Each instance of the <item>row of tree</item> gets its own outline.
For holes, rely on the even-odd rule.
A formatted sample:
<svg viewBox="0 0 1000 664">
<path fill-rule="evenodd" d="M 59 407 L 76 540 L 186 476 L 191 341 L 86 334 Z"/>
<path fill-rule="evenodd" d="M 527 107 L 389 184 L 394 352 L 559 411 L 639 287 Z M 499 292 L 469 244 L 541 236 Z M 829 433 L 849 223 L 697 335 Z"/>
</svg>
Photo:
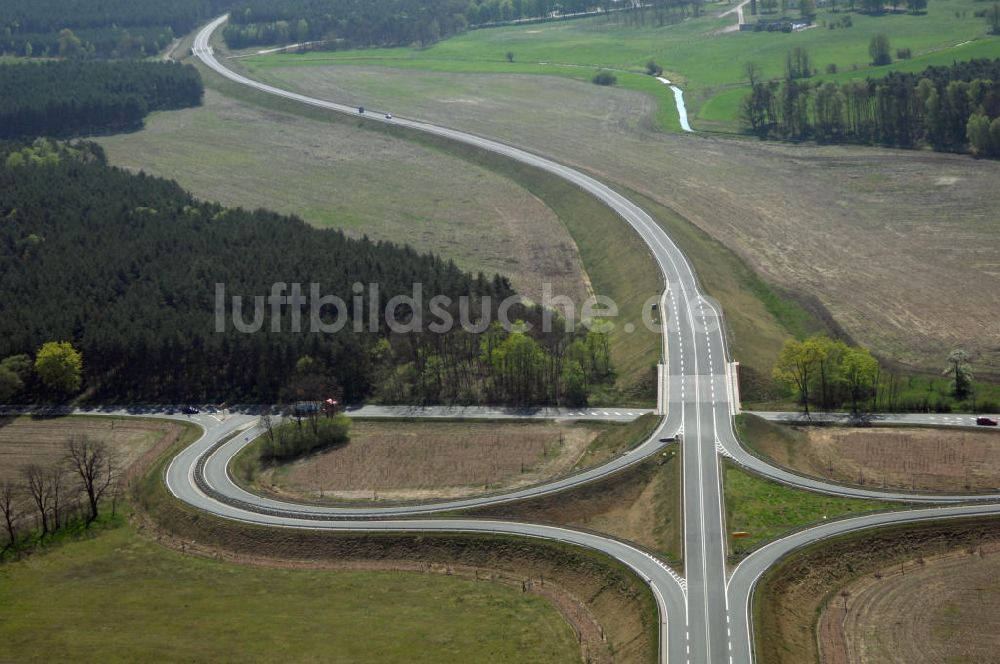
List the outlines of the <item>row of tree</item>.
<svg viewBox="0 0 1000 664">
<path fill-rule="evenodd" d="M 150 111 L 181 108 L 200 105 L 203 94 L 203 86 L 196 68 L 172 62 L 129 61 L 92 61 L 63 60 L 34 63 L 0 65 L 0 139 L 42 136 L 64 137 L 140 129 L 145 117 Z"/>
<path fill-rule="evenodd" d="M 293 42 L 324 41 L 331 47 L 395 46 L 416 44 L 426 45 L 464 30 L 467 24 L 465 14 L 467 0 L 382 0 L 378 2 L 363 0 L 239 0 L 230 12 L 230 22 L 223 31 L 225 42 L 232 48 Z"/>
<path fill-rule="evenodd" d="M 159 0 L 5 0 L 0 5 L 0 52 L 22 56 L 53 56 L 140 57 L 153 54 L 167 46 L 174 37 L 188 32 L 201 22 L 220 13 L 232 4 L 232 0 L 173 0 L 166 2 Z M 66 38 L 61 34 L 68 29 L 76 41 L 67 47 Z"/>
<path fill-rule="evenodd" d="M 0 554 L 18 550 L 25 540 L 35 533 L 41 538 L 80 521 L 88 527 L 100 517 L 102 506 L 110 497 L 112 513 L 121 494 L 121 477 L 114 451 L 104 443 L 84 436 L 73 436 L 65 442 L 63 457 L 47 464 L 31 463 L 23 467 L 18 476 L 9 476 L 0 482 L 0 512 L 6 537 Z"/>
<path fill-rule="evenodd" d="M 853 413 L 875 409 L 881 373 L 880 365 L 867 349 L 853 346 L 818 334 L 802 341 L 793 339 L 786 341 L 773 372 L 774 378 L 794 391 L 806 414 L 813 404 L 826 411 L 838 409 L 848 403 Z"/>
<path fill-rule="evenodd" d="M 471 0 L 465 12 L 468 23 L 473 26 L 492 25 L 534 19 L 540 19 L 584 13 L 602 12 L 618 21 L 631 25 L 663 25 L 680 21 L 689 16 L 699 14 L 703 3 L 699 0 L 649 0 L 645 2 L 616 2 L 612 0 L 498 0 Z"/>
<path fill-rule="evenodd" d="M 990 137 L 991 125 L 1000 115 L 1000 60 L 981 59 L 945 67 L 931 67 L 920 73 L 893 72 L 881 79 L 815 84 L 789 78 L 781 82 L 753 80 L 751 92 L 743 103 L 743 120 L 751 132 L 762 137 L 777 137 L 796 140 L 811 139 L 829 142 L 875 143 L 907 147 L 929 145 L 941 150 L 964 151 L 972 144 L 972 149 L 988 154 L 994 149 Z"/>
<path fill-rule="evenodd" d="M 83 357 L 69 342 L 50 341 L 42 345 L 33 361 L 28 354 L 23 353 L 12 355 L 0 361 L 0 404 L 9 403 L 19 395 L 27 393 L 37 394 L 44 391 L 56 396 L 63 396 L 76 393 L 80 389 L 83 372 Z"/>
<path fill-rule="evenodd" d="M 106 166 L 99 147 L 89 143 L 61 144 L 41 141 L 0 155 L 0 290 L 5 294 L 0 319 L 0 357 L 32 353 L 51 338 L 70 341 L 86 360 L 83 389 L 101 400 L 276 402 L 341 396 L 349 402 L 376 396 L 394 402 L 584 402 L 588 388 L 613 376 L 606 334 L 584 328 L 568 332 L 557 321 L 545 332 L 545 314 L 538 307 L 515 304 L 508 314 L 533 328 L 524 333 L 494 327 L 502 301 L 514 294 L 505 278 L 463 273 L 453 263 L 394 244 L 347 238 L 339 231 L 314 229 L 302 221 L 260 210 L 252 212 L 199 202 L 174 183 Z M 302 284 L 306 296 L 315 282 L 319 294 L 339 296 L 341 304 L 316 302 L 295 311 L 290 304 L 269 305 L 275 283 Z M 45 382 L 25 380 L 17 398 L 21 401 L 58 396 Z M 417 282 L 425 293 L 421 301 L 396 306 L 394 326 L 383 314 L 392 297 L 411 294 Z M 442 331 L 430 324 L 445 320 L 430 300 L 438 294 L 452 299 L 443 309 L 454 324 Z M 226 290 L 220 301 L 217 283 Z M 234 297 L 242 298 L 238 312 Z"/>
<path fill-rule="evenodd" d="M 460 32 L 468 26 L 478 26 L 602 11 L 627 23 L 639 25 L 673 23 L 700 12 L 702 0 L 650 0 L 646 2 L 617 3 L 612 0 L 441 0 L 386 0 L 376 3 L 357 0 L 243 0 L 232 9 L 230 22 L 222 33 L 230 48 L 298 42 L 323 42 L 317 48 L 417 45 L 426 45 Z"/>
<path fill-rule="evenodd" d="M 593 387 L 614 382 L 608 334 L 596 324 L 589 330 L 583 326 L 573 334 L 557 328 L 547 333 L 539 331 L 539 310 L 523 310 L 524 322 L 534 327 L 530 332 L 508 331 L 496 324 L 483 333 L 458 332 L 448 335 L 428 335 L 417 341 L 417 352 L 412 351 L 412 341 L 395 336 L 376 350 L 379 384 L 376 394 L 381 401 L 392 403 L 503 403 L 523 405 L 554 403 L 577 406 L 585 404 Z"/>
</svg>

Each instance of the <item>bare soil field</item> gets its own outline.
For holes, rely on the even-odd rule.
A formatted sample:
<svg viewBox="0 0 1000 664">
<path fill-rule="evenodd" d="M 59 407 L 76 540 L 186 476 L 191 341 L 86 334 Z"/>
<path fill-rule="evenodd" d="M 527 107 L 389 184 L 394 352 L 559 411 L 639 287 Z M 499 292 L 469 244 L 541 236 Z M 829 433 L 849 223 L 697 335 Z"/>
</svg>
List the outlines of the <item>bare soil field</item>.
<svg viewBox="0 0 1000 664">
<path fill-rule="evenodd" d="M 207 90 L 203 107 L 153 114 L 140 132 L 96 138 L 106 150 L 111 164 L 175 180 L 200 198 L 232 206 L 261 207 L 299 216 L 313 225 L 343 229 L 348 235 L 404 243 L 454 260 L 462 269 L 507 275 L 520 293 L 538 301 L 545 281 L 551 282 L 554 291 L 581 301 L 589 294 L 589 281 L 581 265 L 575 243 L 554 212 L 539 199 L 507 178 L 436 150 L 382 134 L 264 109 Z"/>
<path fill-rule="evenodd" d="M 119 467 L 127 470 L 142 459 L 150 452 L 162 448 L 162 441 L 169 436 L 171 442 L 176 439 L 182 427 L 173 423 L 144 420 L 83 416 L 36 419 L 30 417 L 0 418 L 0 480 L 19 480 L 21 468 L 30 463 L 47 464 L 59 461 L 65 457 L 65 445 L 73 436 L 85 436 L 105 442 L 114 449 Z"/>
<path fill-rule="evenodd" d="M 363 99 L 373 106 L 491 136 L 529 148 L 627 186 L 672 209 L 732 249 L 764 277 L 820 312 L 828 311 L 854 340 L 901 364 L 937 370 L 952 347 L 963 347 L 975 354 L 981 373 L 1000 373 L 1000 333 L 994 313 L 1000 308 L 1000 245 L 994 241 L 1000 226 L 1000 217 L 993 212 L 1000 204 L 1000 162 L 920 151 L 803 145 L 797 146 L 707 136 L 666 134 L 652 129 L 653 102 L 641 94 L 548 77 L 437 73 L 358 67 L 311 66 L 263 69 L 259 74 L 273 83 L 329 99 Z"/>
<path fill-rule="evenodd" d="M 255 480 L 255 486 L 269 493 L 309 500 L 415 500 L 436 497 L 456 497 L 532 485 L 566 473 L 580 462 L 592 442 L 615 425 L 581 424 L 554 422 L 444 422 L 356 421 L 352 423 L 350 443 L 295 462 L 262 471 Z"/>
<path fill-rule="evenodd" d="M 813 545 L 781 561 L 763 576 L 753 599 L 757 659 L 773 664 L 801 664 L 805 662 L 995 662 L 1000 601 L 996 576 L 1000 560 L 1000 521 L 995 518 L 937 522 L 850 535 Z M 865 659 L 844 659 L 844 643 L 862 649 Z M 847 589 L 848 623 L 844 623 L 844 598 L 840 593 Z M 923 650 L 903 644 L 908 638 Z M 893 652 L 912 654 L 895 660 Z"/>
<path fill-rule="evenodd" d="M 760 421 L 750 423 L 748 415 L 743 429 L 751 434 L 745 437 L 755 450 L 781 465 L 804 474 L 856 485 L 933 492 L 995 492 L 1000 490 L 1000 432 L 984 431 L 912 428 L 783 427 Z"/>
<path fill-rule="evenodd" d="M 927 664 L 995 661 L 1000 645 L 1000 544 L 994 542 L 971 551 L 960 549 L 938 556 L 913 560 L 881 569 L 875 574 L 865 576 L 848 585 L 829 601 L 819 620 L 819 645 L 821 660 L 824 664 Z"/>
</svg>

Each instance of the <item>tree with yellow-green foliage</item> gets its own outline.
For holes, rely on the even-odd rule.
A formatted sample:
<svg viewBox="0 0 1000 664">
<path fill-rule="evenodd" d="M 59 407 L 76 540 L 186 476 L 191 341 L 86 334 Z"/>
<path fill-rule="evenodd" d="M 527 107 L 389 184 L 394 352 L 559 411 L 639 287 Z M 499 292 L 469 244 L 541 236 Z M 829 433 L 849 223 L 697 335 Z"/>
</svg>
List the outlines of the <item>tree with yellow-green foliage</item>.
<svg viewBox="0 0 1000 664">
<path fill-rule="evenodd" d="M 817 403 L 825 410 L 837 409 L 850 400 L 852 412 L 857 413 L 864 402 L 875 395 L 880 369 L 877 359 L 865 348 L 850 346 L 842 341 L 818 335 L 801 341 L 792 339 L 786 342 L 773 371 L 774 378 L 786 385 L 797 394 L 805 413 L 809 413 L 810 404 Z"/>
<path fill-rule="evenodd" d="M 820 362 L 825 361 L 827 354 L 827 349 L 824 343 L 820 341 L 817 336 L 803 341 L 792 339 L 788 340 L 783 347 L 773 371 L 774 379 L 794 387 L 798 394 L 805 413 L 809 414 L 810 389 L 814 375 L 819 369 Z"/>
<path fill-rule="evenodd" d="M 44 343 L 36 355 L 35 364 L 35 370 L 44 385 L 54 391 L 68 395 L 78 391 L 82 382 L 83 361 L 82 354 L 74 348 L 70 342 L 62 341 L 53 341 Z"/>
<path fill-rule="evenodd" d="M 846 347 L 841 360 L 840 370 L 844 382 L 850 393 L 853 413 L 859 413 L 859 403 L 874 393 L 879 370 L 878 362 L 867 349 L 858 347 Z"/>
</svg>

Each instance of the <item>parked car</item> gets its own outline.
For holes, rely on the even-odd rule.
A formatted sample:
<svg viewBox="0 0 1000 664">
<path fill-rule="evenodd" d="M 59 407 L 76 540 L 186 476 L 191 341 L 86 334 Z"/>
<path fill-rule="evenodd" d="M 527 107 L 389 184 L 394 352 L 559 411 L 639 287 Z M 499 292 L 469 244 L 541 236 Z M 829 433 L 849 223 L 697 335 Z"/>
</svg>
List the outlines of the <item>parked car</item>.
<svg viewBox="0 0 1000 664">
<path fill-rule="evenodd" d="M 976 418 L 976 424 L 982 426 L 998 426 L 998 420 L 991 418 L 983 416 Z"/>
<path fill-rule="evenodd" d="M 197 414 L 200 412 L 198 408 L 190 405 L 182 408 L 182 413 L 190 415 Z"/>
<path fill-rule="evenodd" d="M 360 114 L 364 114 L 365 110 L 363 106 L 359 106 L 361 107 L 358 107 L 358 113 Z"/>
</svg>

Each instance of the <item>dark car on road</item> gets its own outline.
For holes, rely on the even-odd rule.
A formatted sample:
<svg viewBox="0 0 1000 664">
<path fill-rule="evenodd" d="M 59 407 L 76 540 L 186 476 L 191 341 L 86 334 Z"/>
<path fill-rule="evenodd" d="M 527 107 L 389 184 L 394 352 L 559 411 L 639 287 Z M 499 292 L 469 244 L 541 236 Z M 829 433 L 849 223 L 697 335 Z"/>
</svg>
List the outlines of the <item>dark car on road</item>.
<svg viewBox="0 0 1000 664">
<path fill-rule="evenodd" d="M 982 426 L 998 426 L 998 420 L 988 417 L 981 416 L 976 418 L 976 424 Z"/>
</svg>

